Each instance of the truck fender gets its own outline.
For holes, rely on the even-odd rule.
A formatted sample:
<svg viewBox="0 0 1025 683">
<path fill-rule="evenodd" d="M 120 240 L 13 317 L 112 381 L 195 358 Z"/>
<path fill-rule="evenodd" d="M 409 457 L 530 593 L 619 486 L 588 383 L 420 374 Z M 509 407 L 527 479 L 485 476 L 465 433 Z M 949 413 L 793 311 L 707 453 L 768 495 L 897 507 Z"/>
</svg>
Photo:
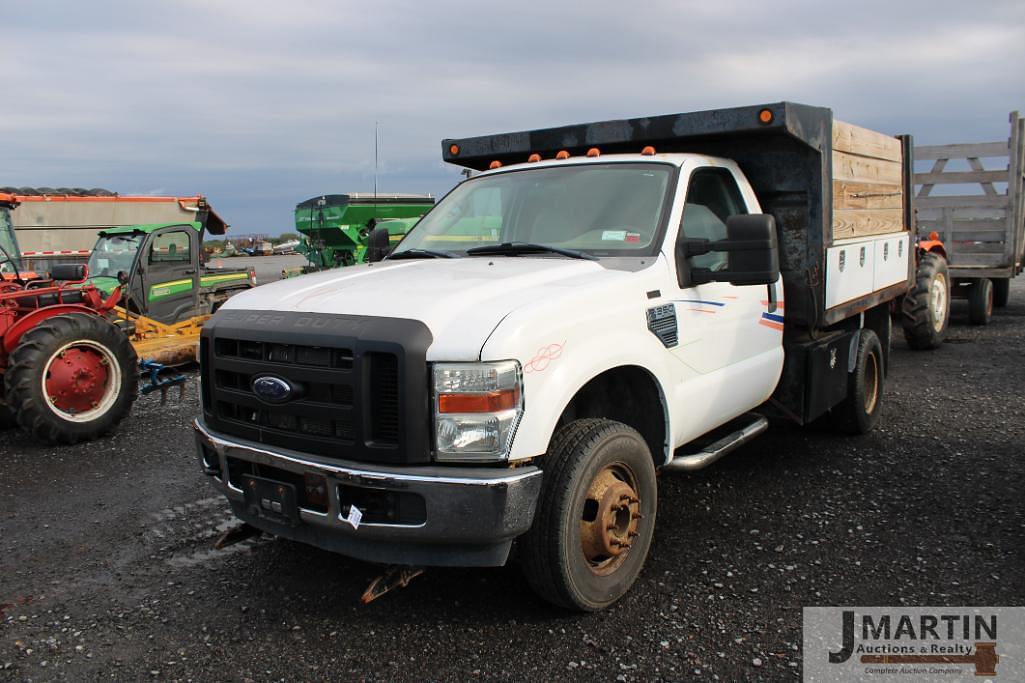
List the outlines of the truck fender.
<svg viewBox="0 0 1025 683">
<path fill-rule="evenodd" d="M 541 418 L 530 426 L 530 433 L 536 434 L 520 457 L 544 453 L 558 425 L 558 421 L 571 402 L 588 383 L 605 373 L 622 368 L 635 368 L 646 374 L 654 384 L 661 407 L 663 430 L 663 453 L 652 452 L 657 467 L 668 461 L 672 455 L 672 432 L 668 400 L 663 381 L 659 379 L 658 372 L 634 354 L 615 357 L 607 358 L 602 362 L 589 367 L 586 373 L 575 374 L 572 378 L 554 376 L 546 379 L 545 393 L 557 388 L 557 392 L 548 404 L 552 409 L 545 409 Z M 514 441 L 514 452 L 518 450 Z M 652 341 L 658 345 L 657 341 L 652 337 Z"/>
</svg>

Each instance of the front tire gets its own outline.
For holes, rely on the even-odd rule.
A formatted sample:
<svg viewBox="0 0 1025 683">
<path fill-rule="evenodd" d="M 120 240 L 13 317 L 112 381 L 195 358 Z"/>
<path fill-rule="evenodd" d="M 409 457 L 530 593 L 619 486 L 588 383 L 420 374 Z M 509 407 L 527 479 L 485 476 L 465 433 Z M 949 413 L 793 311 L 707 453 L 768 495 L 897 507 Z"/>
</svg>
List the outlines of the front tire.
<svg viewBox="0 0 1025 683">
<path fill-rule="evenodd" d="M 657 486 L 654 465 L 647 443 L 635 430 L 624 424 L 606 419 L 582 419 L 569 423 L 556 433 L 542 464 L 544 470 L 541 494 L 532 527 L 522 539 L 522 553 L 525 576 L 532 587 L 544 600 L 569 609 L 588 612 L 603 609 L 621 598 L 632 586 L 643 568 L 653 536 L 657 506 Z"/>
<path fill-rule="evenodd" d="M 949 275 L 946 260 L 938 254 L 924 253 L 920 261 L 916 273 L 915 285 L 905 296 L 902 303 L 902 325 L 906 341 L 911 348 L 917 350 L 926 350 L 938 348 L 943 342 L 947 333 L 949 321 L 950 292 Z"/>
<path fill-rule="evenodd" d="M 138 380 L 137 356 L 126 335 L 111 323 L 98 315 L 68 314 L 45 320 L 24 334 L 11 355 L 5 379 L 6 389 L 5 402 L 15 408 L 18 426 L 38 439 L 53 444 L 72 444 L 97 438 L 113 430 L 128 413 L 136 397 Z"/>
<path fill-rule="evenodd" d="M 841 431 L 851 434 L 865 434 L 873 429 L 878 418 L 882 401 L 885 371 L 881 345 L 875 331 L 864 327 L 860 332 L 856 356 L 855 368 L 848 378 L 847 397 L 838 405 L 833 408 L 830 414 L 835 427 Z"/>
<path fill-rule="evenodd" d="M 987 278 L 983 278 L 975 281 L 970 285 L 968 294 L 969 312 L 969 320 L 972 325 L 987 325 L 991 320 L 994 304 L 994 290 L 992 281 Z"/>
</svg>

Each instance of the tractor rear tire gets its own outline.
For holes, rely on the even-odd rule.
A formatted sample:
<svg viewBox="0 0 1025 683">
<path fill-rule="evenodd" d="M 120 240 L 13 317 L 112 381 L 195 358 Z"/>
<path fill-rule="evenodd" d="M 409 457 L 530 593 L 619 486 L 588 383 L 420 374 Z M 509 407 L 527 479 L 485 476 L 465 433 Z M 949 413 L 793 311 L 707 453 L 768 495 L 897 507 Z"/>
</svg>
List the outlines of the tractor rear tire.
<svg viewBox="0 0 1025 683">
<path fill-rule="evenodd" d="M 910 348 L 917 350 L 928 350 L 937 348 L 942 345 L 947 333 L 949 321 L 950 287 L 949 275 L 946 260 L 938 254 L 925 253 L 919 262 L 914 286 L 904 297 L 902 305 L 902 325 L 905 338 Z"/>
<path fill-rule="evenodd" d="M 1010 278 L 992 278 L 993 292 L 993 303 L 995 307 L 1000 308 L 1006 307 L 1009 301 L 1010 285 Z"/>
<path fill-rule="evenodd" d="M 5 377 L 7 405 L 16 407 L 16 418 L 20 427 L 38 439 L 51 444 L 72 444 L 97 438 L 112 431 L 129 412 L 137 395 L 138 379 L 137 356 L 127 336 L 110 322 L 98 315 L 68 314 L 47 319 L 23 335 L 10 357 L 10 364 Z"/>
<path fill-rule="evenodd" d="M 875 331 L 864 327 L 860 332 L 856 354 L 855 368 L 848 378 L 847 397 L 830 411 L 830 416 L 833 427 L 842 432 L 855 435 L 868 433 L 873 429 L 878 418 L 881 408 L 885 376 L 881 344 Z"/>
<path fill-rule="evenodd" d="M 987 325 L 991 320 L 994 304 L 994 288 L 991 280 L 983 278 L 974 281 L 970 286 L 968 294 L 969 312 L 969 320 L 971 324 L 976 326 Z"/>
<path fill-rule="evenodd" d="M 657 505 L 657 486 L 655 468 L 649 448 L 639 433 L 625 424 L 606 419 L 582 419 L 571 422 L 556 433 L 542 462 L 542 489 L 531 529 L 521 538 L 521 557 L 524 574 L 534 591 L 549 602 L 576 611 L 590 612 L 605 608 L 623 596 L 634 583 L 644 566 L 653 536 Z"/>
</svg>

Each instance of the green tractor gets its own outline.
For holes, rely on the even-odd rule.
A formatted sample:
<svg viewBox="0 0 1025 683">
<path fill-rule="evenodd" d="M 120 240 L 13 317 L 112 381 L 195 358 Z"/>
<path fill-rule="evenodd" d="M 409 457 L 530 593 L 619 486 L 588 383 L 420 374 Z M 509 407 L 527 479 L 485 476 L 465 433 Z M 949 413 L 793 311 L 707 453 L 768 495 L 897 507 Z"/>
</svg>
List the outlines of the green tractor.
<svg viewBox="0 0 1025 683">
<path fill-rule="evenodd" d="M 302 272 L 311 272 L 363 263 L 366 259 L 368 236 L 375 227 L 388 230 L 392 244 L 398 242 L 419 218 L 433 207 L 435 199 L 429 195 L 352 193 L 354 194 L 321 195 L 299 203 L 295 210 L 296 229 L 305 237 L 296 250 L 306 256 L 308 264 Z"/>
</svg>

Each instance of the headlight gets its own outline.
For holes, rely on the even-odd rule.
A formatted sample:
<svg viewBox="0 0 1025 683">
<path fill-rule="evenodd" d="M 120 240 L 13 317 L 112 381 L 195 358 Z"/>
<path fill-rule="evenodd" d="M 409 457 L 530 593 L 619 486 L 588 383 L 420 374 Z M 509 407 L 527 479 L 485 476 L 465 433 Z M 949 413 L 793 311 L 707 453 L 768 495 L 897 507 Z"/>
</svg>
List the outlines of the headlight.
<svg viewBox="0 0 1025 683">
<path fill-rule="evenodd" d="M 433 366 L 436 459 L 440 461 L 493 461 L 507 458 L 515 431 L 522 414 L 523 404 L 521 371 L 519 363 L 514 360 L 489 363 L 438 363 Z"/>
</svg>

